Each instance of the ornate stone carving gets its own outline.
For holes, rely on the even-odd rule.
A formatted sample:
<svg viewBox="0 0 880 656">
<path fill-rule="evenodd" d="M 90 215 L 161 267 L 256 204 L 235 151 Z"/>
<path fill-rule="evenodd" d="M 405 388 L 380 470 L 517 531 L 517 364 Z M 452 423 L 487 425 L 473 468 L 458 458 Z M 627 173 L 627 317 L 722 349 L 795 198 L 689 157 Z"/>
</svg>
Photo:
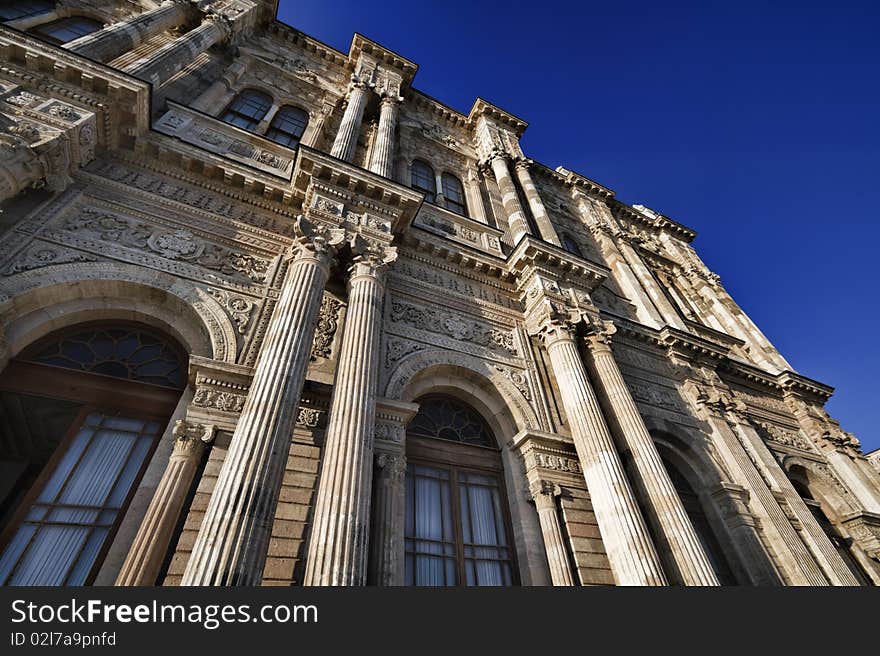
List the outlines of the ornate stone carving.
<svg viewBox="0 0 880 656">
<path fill-rule="evenodd" d="M 496 370 L 501 372 L 505 377 L 511 381 L 514 385 L 523 395 L 527 401 L 531 402 L 532 396 L 527 374 L 510 368 L 498 365 L 493 365 Z"/>
<path fill-rule="evenodd" d="M 385 357 L 385 368 L 389 368 L 400 359 L 411 353 L 427 348 L 426 345 L 414 342 L 397 339 L 389 339 L 386 344 Z"/>
<path fill-rule="evenodd" d="M 197 423 L 185 420 L 177 420 L 172 430 L 174 439 L 173 454 L 177 456 L 187 456 L 196 454 L 201 452 L 202 448 L 213 441 L 217 427 L 211 424 L 207 424 Z"/>
<path fill-rule="evenodd" d="M 210 408 L 227 412 L 240 413 L 243 408 L 246 396 L 241 394 L 213 389 L 206 387 L 201 387 L 197 389 L 192 402 L 196 407 Z"/>
<path fill-rule="evenodd" d="M 400 300 L 396 300 L 391 302 L 390 319 L 392 323 L 402 323 L 424 331 L 446 335 L 456 340 L 469 342 L 495 350 L 504 351 L 512 355 L 518 354 L 513 332 L 491 327 L 449 312 L 420 307 Z"/>
<path fill-rule="evenodd" d="M 9 276 L 25 271 L 41 268 L 46 266 L 79 262 L 97 262 L 97 257 L 88 254 L 40 242 L 32 245 L 19 255 L 14 262 L 4 269 L 2 275 Z"/>
<path fill-rule="evenodd" d="M 581 469 L 579 461 L 575 458 L 570 458 L 558 455 L 536 451 L 534 454 L 535 465 L 541 468 L 571 473 L 580 473 Z"/>
<path fill-rule="evenodd" d="M 233 294 L 225 290 L 209 288 L 208 291 L 224 308 L 228 313 L 236 325 L 237 331 L 241 334 L 246 334 L 250 321 L 254 303 L 242 296 Z"/>
<path fill-rule="evenodd" d="M 332 346 L 335 335 L 337 331 L 339 314 L 342 304 L 331 296 L 325 295 L 322 301 L 319 313 L 311 354 L 311 359 L 316 360 L 319 358 L 330 358 L 332 351 Z"/>
<path fill-rule="evenodd" d="M 167 259 L 190 262 L 227 276 L 244 278 L 258 284 L 265 283 L 268 266 L 267 260 L 204 242 L 188 230 L 164 230 L 96 208 L 84 208 L 76 215 L 68 218 L 64 224 L 64 230 L 97 239 L 153 252 Z"/>
<path fill-rule="evenodd" d="M 375 430 L 374 434 L 376 439 L 389 441 L 397 443 L 402 443 L 405 438 L 405 427 L 398 422 L 377 420 L 375 426 Z"/>
<path fill-rule="evenodd" d="M 808 440 L 795 431 L 785 429 L 770 423 L 758 421 L 755 425 L 760 435 L 764 438 L 782 445 L 807 451 L 813 451 Z"/>
<path fill-rule="evenodd" d="M 300 428 L 313 429 L 318 428 L 322 423 L 325 417 L 326 412 L 319 409 L 306 406 L 300 406 L 296 419 L 295 425 Z"/>
</svg>

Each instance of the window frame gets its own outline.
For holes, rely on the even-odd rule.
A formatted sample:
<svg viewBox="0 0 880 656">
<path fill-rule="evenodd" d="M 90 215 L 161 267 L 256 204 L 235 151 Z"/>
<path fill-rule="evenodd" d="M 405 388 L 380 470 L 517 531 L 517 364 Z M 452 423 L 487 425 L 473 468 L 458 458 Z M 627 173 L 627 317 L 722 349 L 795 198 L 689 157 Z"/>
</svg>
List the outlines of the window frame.
<svg viewBox="0 0 880 656">
<path fill-rule="evenodd" d="M 272 95 L 262 90 L 252 87 L 247 87 L 237 92 L 232 99 L 218 116 L 217 118 L 225 123 L 257 135 L 256 129 L 269 113 L 275 101 Z M 234 108 L 245 95 L 251 95 L 264 98 L 268 100 L 265 110 L 260 114 L 259 118 L 246 114 L 239 110 Z M 229 114 L 234 115 L 230 118 L 240 118 L 248 122 L 253 122 L 252 126 L 246 127 L 230 120 Z"/>
<path fill-rule="evenodd" d="M 282 146 L 293 149 L 298 148 L 305 133 L 308 128 L 310 117 L 309 112 L 301 107 L 291 104 L 284 104 L 277 110 L 265 132 L 264 137 Z M 296 112 L 301 112 L 305 119 L 299 135 L 276 127 L 276 123 L 282 117 L 286 110 Z M 295 145 L 280 142 L 272 136 L 273 131 L 295 138 Z"/>
<path fill-rule="evenodd" d="M 406 465 L 422 466 L 449 471 L 450 501 L 455 541 L 455 568 L 457 580 L 454 587 L 467 587 L 466 577 L 458 471 L 492 476 L 497 481 L 501 512 L 501 521 L 507 534 L 507 548 L 510 554 L 509 564 L 511 575 L 510 587 L 521 585 L 518 557 L 509 500 L 500 448 L 480 446 L 436 438 L 425 437 L 408 433 L 406 441 Z M 403 555 L 406 559 L 406 532 L 404 528 Z M 405 505 L 404 513 L 413 510 Z"/>
<path fill-rule="evenodd" d="M 467 218 L 469 217 L 469 213 L 466 196 L 463 183 L 459 177 L 448 171 L 444 171 L 441 175 L 442 194 L 444 203 L 443 204 L 444 208 L 454 213 Z M 447 192 L 447 180 L 451 180 L 458 185 L 458 191 L 460 194 L 461 202 L 455 201 L 451 201 Z M 461 211 L 455 207 L 450 207 L 450 204 L 461 207 Z"/>
<path fill-rule="evenodd" d="M 421 158 L 414 158 L 410 163 L 410 187 L 422 193 L 425 197 L 425 202 L 436 204 L 437 193 L 436 180 L 436 172 L 433 166 L 428 161 Z M 414 181 L 414 176 L 415 168 L 417 163 L 425 166 L 430 173 L 430 188 L 426 188 L 416 185 Z"/>
<path fill-rule="evenodd" d="M 11 22 L 44 14 L 48 14 L 56 9 L 56 3 L 50 0 L 46 0 L 43 2 L 37 1 L 46 8 L 40 9 L 22 10 L 14 5 L 19 3 L 0 3 L 0 23 Z M 7 9 L 22 11 L 19 15 L 9 18 L 2 17 L 3 5 L 8 4 Z M 37 2 L 30 2 L 31 6 Z"/>
</svg>

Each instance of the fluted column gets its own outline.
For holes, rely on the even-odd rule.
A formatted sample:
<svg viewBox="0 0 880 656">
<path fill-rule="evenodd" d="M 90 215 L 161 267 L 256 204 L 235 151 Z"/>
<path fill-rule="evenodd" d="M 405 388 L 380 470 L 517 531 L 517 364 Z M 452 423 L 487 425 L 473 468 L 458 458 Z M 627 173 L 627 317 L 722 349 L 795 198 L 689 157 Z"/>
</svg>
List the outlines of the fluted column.
<svg viewBox="0 0 880 656">
<path fill-rule="evenodd" d="M 348 162 L 353 160 L 360 132 L 364 109 L 366 104 L 369 83 L 353 74 L 349 87 L 348 102 L 337 134 L 331 150 L 331 155 Z"/>
<path fill-rule="evenodd" d="M 364 585 L 366 581 L 367 550 L 373 462 L 373 443 L 383 288 L 382 269 L 396 259 L 396 248 L 358 238 L 353 241 L 354 262 L 349 283 L 349 302 L 331 405 L 331 414 L 326 432 L 320 481 L 316 499 L 304 585 Z"/>
<path fill-rule="evenodd" d="M 103 62 L 107 62 L 136 47 L 144 41 L 160 33 L 178 26 L 186 20 L 189 9 L 185 4 L 168 0 L 155 8 L 149 10 L 127 20 L 109 25 L 103 29 L 66 43 L 63 47 L 81 55 Z"/>
<path fill-rule="evenodd" d="M 510 174 L 507 157 L 504 153 L 497 151 L 491 155 L 490 164 L 501 193 L 504 212 L 507 216 L 510 233 L 514 243 L 518 242 L 523 236 L 530 234 L 527 220 L 519 200 L 515 186 Z"/>
<path fill-rule="evenodd" d="M 125 561 L 116 579 L 115 586 L 154 586 L 163 562 L 183 506 L 193 482 L 195 474 L 199 467 L 206 446 L 214 439 L 215 427 L 181 420 L 176 423 L 173 431 L 174 439 L 172 454 Z"/>
<path fill-rule="evenodd" d="M 390 178 L 393 171 L 395 145 L 395 133 L 398 119 L 399 105 L 402 99 L 399 95 L 385 93 L 382 98 L 376 143 L 373 147 L 369 170 L 379 175 Z"/>
<path fill-rule="evenodd" d="M 536 480 L 530 488 L 530 494 L 536 505 L 551 576 L 551 580 L 554 586 L 574 586 L 575 582 L 572 573 L 556 500 L 561 494 L 560 486 L 549 481 L 543 480 Z"/>
<path fill-rule="evenodd" d="M 608 558 L 618 585 L 666 585 L 667 581 L 635 496 L 627 480 L 623 467 L 576 346 L 572 326 L 558 319 L 545 321 L 540 333 L 547 347 L 553 371 L 558 383 L 572 436 L 581 464 Z"/>
<path fill-rule="evenodd" d="M 636 487 L 640 488 L 647 507 L 647 515 L 654 525 L 657 534 L 664 537 L 683 584 L 693 586 L 719 586 L 719 581 L 667 472 L 653 441 L 615 361 L 609 342 L 615 328 L 609 321 L 606 325 L 594 326 L 586 341 L 592 366 L 591 372 L 608 404 L 611 426 L 621 448 L 630 454 Z"/>
<path fill-rule="evenodd" d="M 153 53 L 132 63 L 124 69 L 127 73 L 150 83 L 155 87 L 159 87 L 175 74 L 194 61 L 197 56 L 211 47 L 227 38 L 230 33 L 230 28 L 223 18 L 216 16 L 207 16 L 199 26 L 158 49 Z"/>
<path fill-rule="evenodd" d="M 252 384 L 207 509 L 181 584 L 186 585 L 256 585 L 260 583 L 267 552 L 269 537 L 288 453 L 292 432 L 311 351 L 317 318 L 335 247 L 343 241 L 344 231 L 315 226 L 299 216 L 296 223 L 297 237 L 280 297 L 272 316 L 257 363 Z"/>
<path fill-rule="evenodd" d="M 561 243 L 529 171 L 529 167 L 532 162 L 527 159 L 518 159 L 515 165 L 516 174 L 527 200 L 541 238 L 545 241 L 561 247 Z"/>
<path fill-rule="evenodd" d="M 402 452 L 396 454 L 383 452 L 377 454 L 375 459 L 376 473 L 375 505 L 371 512 L 374 529 L 369 549 L 372 567 L 376 577 L 375 583 L 380 586 L 402 585 L 403 580 L 399 579 L 398 572 L 401 568 L 403 551 L 403 533 L 400 520 L 404 515 L 406 458 Z"/>
</svg>

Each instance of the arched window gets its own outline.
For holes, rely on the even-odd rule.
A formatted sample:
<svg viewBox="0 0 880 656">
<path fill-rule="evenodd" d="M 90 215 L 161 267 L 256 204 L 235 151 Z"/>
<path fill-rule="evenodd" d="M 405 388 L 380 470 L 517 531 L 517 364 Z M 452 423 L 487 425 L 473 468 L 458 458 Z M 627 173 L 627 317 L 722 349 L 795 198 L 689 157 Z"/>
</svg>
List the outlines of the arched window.
<svg viewBox="0 0 880 656">
<path fill-rule="evenodd" d="M 509 586 L 516 582 L 515 558 L 503 483 L 500 453 L 488 427 L 477 412 L 460 400 L 443 396 L 428 396 L 419 400 L 420 410 L 407 429 L 406 514 L 405 525 L 405 581 L 407 585 L 426 586 Z"/>
<path fill-rule="evenodd" d="M 297 147 L 307 126 L 309 118 L 308 113 L 298 107 L 290 106 L 283 106 L 275 115 L 265 136 L 270 139 L 280 144 L 293 148 Z"/>
<path fill-rule="evenodd" d="M 420 191 L 425 195 L 425 202 L 434 203 L 436 196 L 436 181 L 434 171 L 430 165 L 423 161 L 417 159 L 412 162 L 411 171 L 411 187 Z"/>
<path fill-rule="evenodd" d="M 462 184 L 458 178 L 449 173 L 443 173 L 441 179 L 444 202 L 445 208 L 463 216 L 467 216 L 467 208 Z"/>
<path fill-rule="evenodd" d="M 176 343 L 152 329 L 134 323 L 92 324 L 52 334 L 13 359 L 0 377 L 0 458 L 3 474 L 0 490 L 0 585 L 89 585 L 97 572 L 152 453 L 178 401 L 186 379 L 186 355 Z"/>
<path fill-rule="evenodd" d="M 37 15 L 52 11 L 55 3 L 47 0 L 5 0 L 0 3 L 0 21 L 10 21 Z"/>
<path fill-rule="evenodd" d="M 103 24 L 96 20 L 81 16 L 73 16 L 58 19 L 32 28 L 27 31 L 57 45 L 64 44 L 97 31 L 103 28 Z"/>
<path fill-rule="evenodd" d="M 561 240 L 563 248 L 570 253 L 579 257 L 583 257 L 580 248 L 576 241 L 570 236 L 566 234 L 561 234 Z"/>
<path fill-rule="evenodd" d="M 722 585 L 736 585 L 737 581 L 733 573 L 726 556 L 707 517 L 699 497 L 687 479 L 674 464 L 661 454 L 661 458 L 675 489 L 694 528 L 706 554 L 719 580 Z"/>
<path fill-rule="evenodd" d="M 222 120 L 247 130 L 252 131 L 256 128 L 272 106 L 272 99 L 268 94 L 252 89 L 245 89 L 237 95 L 227 108 L 221 117 Z"/>
</svg>

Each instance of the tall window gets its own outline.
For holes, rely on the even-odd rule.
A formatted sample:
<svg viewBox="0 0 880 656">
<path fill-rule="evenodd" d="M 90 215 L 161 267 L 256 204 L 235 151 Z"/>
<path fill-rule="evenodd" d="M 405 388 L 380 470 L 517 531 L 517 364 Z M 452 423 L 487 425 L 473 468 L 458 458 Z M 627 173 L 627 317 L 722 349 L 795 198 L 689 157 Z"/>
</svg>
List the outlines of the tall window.
<svg viewBox="0 0 880 656">
<path fill-rule="evenodd" d="M 582 257 L 582 254 L 578 244 L 576 243 L 572 237 L 566 234 L 562 234 L 561 239 L 563 248 L 570 253 L 579 257 Z"/>
<path fill-rule="evenodd" d="M 446 208 L 460 215 L 467 216 L 467 208 L 462 184 L 458 178 L 451 174 L 447 173 L 443 173 L 441 178 L 444 203 Z"/>
<path fill-rule="evenodd" d="M 97 31 L 103 28 L 103 24 L 96 20 L 81 16 L 72 16 L 55 20 L 32 28 L 29 32 L 46 40 L 58 45 L 64 44 Z"/>
<path fill-rule="evenodd" d="M 246 89 L 237 95 L 227 108 L 221 118 L 221 120 L 253 132 L 272 106 L 272 100 L 269 95 L 252 89 Z"/>
<path fill-rule="evenodd" d="M 413 160 L 411 168 L 411 187 L 423 193 L 427 202 L 431 203 L 435 202 L 436 194 L 436 181 L 434 171 L 430 165 L 421 160 Z"/>
<path fill-rule="evenodd" d="M 450 397 L 427 397 L 420 400 L 420 410 L 408 428 L 407 451 L 405 545 L 405 580 L 407 585 L 426 586 L 508 586 L 516 583 L 516 576 L 512 540 L 503 487 L 500 455 L 491 434 L 480 416 L 466 404 Z"/>
<path fill-rule="evenodd" d="M 185 358 L 177 345 L 151 330 L 135 324 L 121 323 L 112 325 L 86 324 L 48 337 L 12 361 L 0 379 L 0 460 L 4 473 L 0 508 L 4 525 L 0 534 L 0 585 L 84 585 L 94 578 L 151 454 L 172 413 L 185 383 Z"/>
<path fill-rule="evenodd" d="M 46 0 L 3 0 L 0 4 L 0 21 L 10 21 L 49 12 L 54 8 L 54 2 Z"/>
<path fill-rule="evenodd" d="M 275 115 L 267 132 L 266 137 L 280 144 L 293 148 L 298 146 L 309 120 L 308 113 L 298 107 L 284 106 Z"/>
</svg>

